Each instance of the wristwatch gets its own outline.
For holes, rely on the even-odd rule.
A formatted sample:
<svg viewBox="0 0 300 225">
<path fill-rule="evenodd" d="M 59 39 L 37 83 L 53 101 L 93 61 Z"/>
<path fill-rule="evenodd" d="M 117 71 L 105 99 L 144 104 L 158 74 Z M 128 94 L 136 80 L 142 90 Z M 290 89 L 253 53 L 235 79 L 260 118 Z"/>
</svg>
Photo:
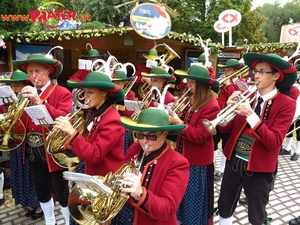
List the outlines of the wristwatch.
<svg viewBox="0 0 300 225">
<path fill-rule="evenodd" d="M 141 191 L 139 195 L 136 197 L 133 198 L 137 201 L 139 201 L 141 199 L 143 195 L 143 191 Z"/>
</svg>

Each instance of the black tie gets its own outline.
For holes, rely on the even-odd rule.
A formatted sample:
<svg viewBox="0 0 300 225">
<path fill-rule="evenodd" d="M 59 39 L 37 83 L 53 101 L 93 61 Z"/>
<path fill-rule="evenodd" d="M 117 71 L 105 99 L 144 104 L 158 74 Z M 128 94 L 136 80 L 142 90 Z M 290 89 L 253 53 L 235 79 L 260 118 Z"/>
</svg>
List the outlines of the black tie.
<svg viewBox="0 0 300 225">
<path fill-rule="evenodd" d="M 254 110 L 257 115 L 260 116 L 261 108 L 261 103 L 263 102 L 263 98 L 262 97 L 258 97 L 257 105 L 256 106 Z"/>
<path fill-rule="evenodd" d="M 38 95 L 40 95 L 42 91 L 41 90 L 37 90 Z"/>
</svg>

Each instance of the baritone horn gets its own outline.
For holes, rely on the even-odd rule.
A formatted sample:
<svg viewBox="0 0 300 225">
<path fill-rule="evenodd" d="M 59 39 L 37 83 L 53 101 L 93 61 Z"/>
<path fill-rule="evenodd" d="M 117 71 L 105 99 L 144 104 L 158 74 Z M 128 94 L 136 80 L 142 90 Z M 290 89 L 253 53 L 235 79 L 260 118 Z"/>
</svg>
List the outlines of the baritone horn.
<svg viewBox="0 0 300 225">
<path fill-rule="evenodd" d="M 242 94 L 238 97 L 236 104 L 232 105 L 229 105 L 219 112 L 217 116 L 214 120 L 210 121 L 208 119 L 204 119 L 203 122 L 204 127 L 213 135 L 215 135 L 217 132 L 216 127 L 218 126 L 216 125 L 222 124 L 224 125 L 231 121 L 236 115 L 236 113 L 234 112 L 236 108 L 246 101 L 257 89 L 256 85 L 257 85 L 258 82 L 255 83 L 255 84 Z M 250 103 L 254 101 L 255 97 L 254 97 L 249 101 Z"/>
<path fill-rule="evenodd" d="M 77 184 L 74 187 L 70 192 L 68 200 L 68 206 L 71 217 L 75 220 L 75 222 L 81 225 L 101 224 L 113 219 L 120 211 L 130 197 L 129 193 L 122 192 L 122 188 L 127 187 L 122 184 L 123 177 L 127 173 L 133 173 L 138 174 L 140 170 L 148 145 L 145 145 L 143 148 L 144 152 L 141 159 L 137 161 L 139 162 L 134 161 L 123 164 L 114 174 L 111 172 L 107 173 L 104 177 L 95 177 L 111 190 L 110 193 L 91 191 L 93 190 L 88 189 L 88 184 L 85 183 L 86 188 L 84 189 Z"/>
</svg>

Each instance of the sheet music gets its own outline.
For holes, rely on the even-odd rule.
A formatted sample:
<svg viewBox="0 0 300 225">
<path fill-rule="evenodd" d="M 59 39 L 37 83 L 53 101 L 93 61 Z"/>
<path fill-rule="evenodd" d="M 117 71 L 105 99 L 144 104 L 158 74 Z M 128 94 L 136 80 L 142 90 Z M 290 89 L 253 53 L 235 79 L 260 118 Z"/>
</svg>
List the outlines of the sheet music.
<svg viewBox="0 0 300 225">
<path fill-rule="evenodd" d="M 79 59 L 78 62 L 78 69 L 91 70 L 92 62 L 92 60 Z"/>
<path fill-rule="evenodd" d="M 54 122 L 47 109 L 45 105 L 41 104 L 43 105 L 37 105 L 26 107 L 24 109 L 26 112 L 31 118 L 35 124 L 36 125 L 50 125 L 54 124 Z"/>
<path fill-rule="evenodd" d="M 10 86 L 6 85 L 2 85 L 4 86 L 0 86 L 0 105 L 5 104 L 11 103 L 18 100 L 18 99 L 13 91 Z"/>
<path fill-rule="evenodd" d="M 138 101 L 132 100 L 124 100 L 124 103 L 127 110 L 131 111 L 135 111 L 135 107 L 138 109 L 140 109 L 140 106 Z"/>
<path fill-rule="evenodd" d="M 80 186 L 81 189 L 87 189 L 96 192 L 96 193 L 103 192 L 107 194 L 111 194 L 112 192 L 111 188 L 103 184 L 102 180 L 101 180 L 89 175 L 80 173 L 70 172 L 65 171 L 63 174 L 64 179 L 73 181 Z"/>
</svg>

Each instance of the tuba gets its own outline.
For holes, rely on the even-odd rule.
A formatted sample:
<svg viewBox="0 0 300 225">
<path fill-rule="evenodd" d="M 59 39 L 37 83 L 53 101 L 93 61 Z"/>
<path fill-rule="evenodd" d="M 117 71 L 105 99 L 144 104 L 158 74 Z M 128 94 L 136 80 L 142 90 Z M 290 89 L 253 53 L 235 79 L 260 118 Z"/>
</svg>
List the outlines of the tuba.
<svg viewBox="0 0 300 225">
<path fill-rule="evenodd" d="M 222 124 L 224 125 L 231 121 L 236 115 L 235 110 L 240 104 L 245 102 L 252 94 L 254 94 L 257 89 L 256 84 L 258 83 L 257 82 L 245 92 L 238 97 L 236 105 L 229 105 L 219 112 L 217 116 L 214 120 L 210 121 L 208 119 L 204 119 L 203 122 L 204 127 L 213 135 L 215 135 L 217 132 L 216 128 L 218 124 Z M 255 97 L 254 97 L 249 101 L 250 103 L 254 101 Z"/>
<path fill-rule="evenodd" d="M 68 205 L 69 210 L 70 214 L 75 221 L 76 222 L 81 225 L 99 224 L 104 223 L 108 221 L 113 219 L 119 212 L 125 204 L 129 198 L 129 194 L 122 192 L 123 184 L 122 186 L 122 181 L 124 174 L 129 173 L 133 173 L 138 174 L 140 170 L 145 154 L 146 150 L 148 147 L 146 144 L 144 147 L 144 153 L 138 163 L 134 162 L 124 163 L 114 174 L 110 172 L 103 177 L 95 177 L 96 181 L 98 179 L 106 186 L 111 190 L 110 194 L 103 192 L 98 193 L 87 188 L 83 189 L 79 185 L 75 185 L 71 191 L 69 196 Z"/>
<path fill-rule="evenodd" d="M 18 98 L 18 100 L 14 101 L 9 107 L 7 112 L 4 116 L 4 119 L 0 120 L 0 147 L 1 151 L 9 151 L 14 149 L 20 146 L 25 139 L 26 130 L 24 125 L 20 118 L 24 111 L 24 108 L 28 105 L 29 101 L 29 99 L 23 97 L 22 93 L 19 93 Z"/>
</svg>

